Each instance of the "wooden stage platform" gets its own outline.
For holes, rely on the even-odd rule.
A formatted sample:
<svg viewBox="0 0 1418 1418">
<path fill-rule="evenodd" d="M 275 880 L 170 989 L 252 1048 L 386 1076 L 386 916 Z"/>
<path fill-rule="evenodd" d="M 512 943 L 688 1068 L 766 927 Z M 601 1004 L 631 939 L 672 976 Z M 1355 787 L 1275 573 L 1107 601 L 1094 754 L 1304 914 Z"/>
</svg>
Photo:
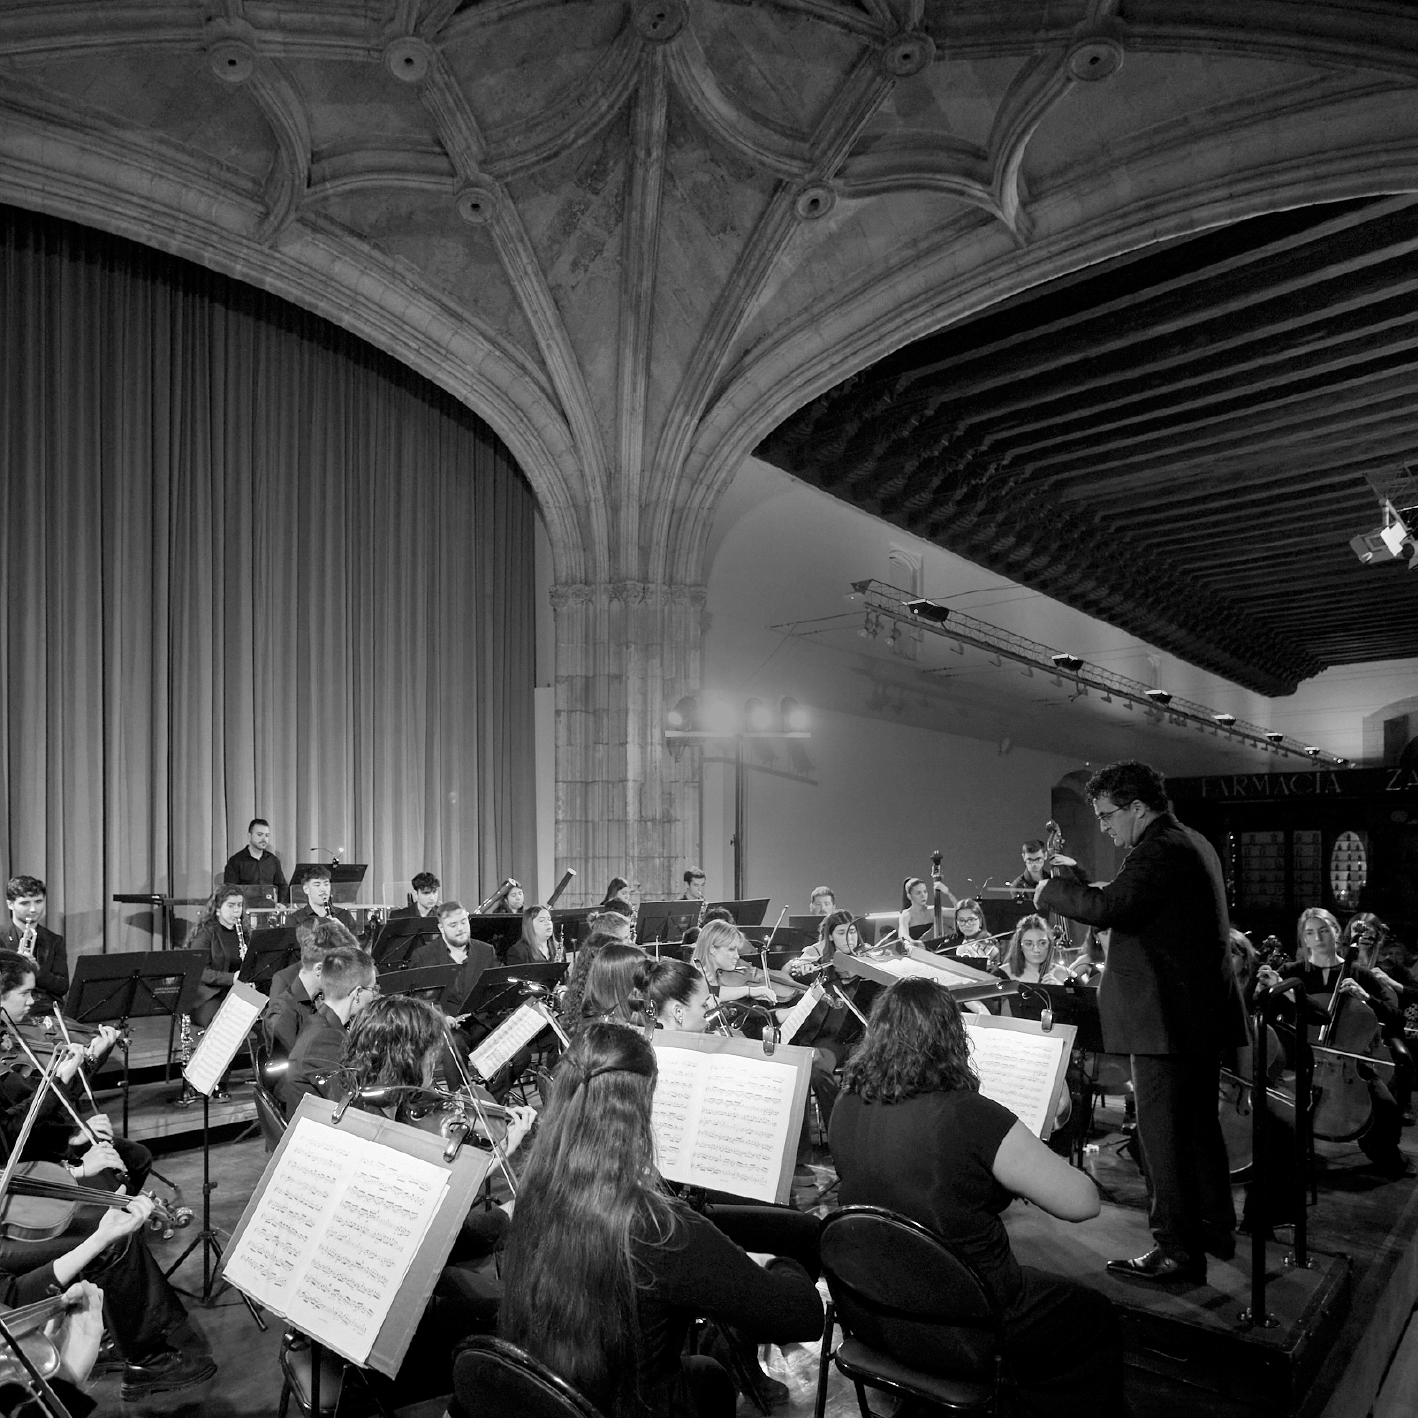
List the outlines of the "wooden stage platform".
<svg viewBox="0 0 1418 1418">
<path fill-rule="evenodd" d="M 1207 1281 L 1203 1285 L 1162 1287 L 1115 1278 L 1104 1269 L 1108 1259 L 1139 1255 L 1151 1248 L 1152 1240 L 1143 1211 L 1105 1204 L 1099 1216 L 1080 1225 L 1059 1221 L 1034 1207 L 1016 1204 L 1004 1216 L 1018 1262 L 1070 1277 L 1109 1296 L 1122 1313 L 1128 1364 L 1225 1398 L 1251 1409 L 1289 1415 L 1297 1411 L 1344 1318 L 1349 1289 L 1349 1257 L 1311 1252 L 1309 1269 L 1286 1266 L 1287 1246 L 1267 1245 L 1266 1326 L 1250 1322 L 1252 1252 L 1249 1240 L 1239 1236 L 1236 1254 L 1229 1262 L 1209 1258 Z"/>
</svg>

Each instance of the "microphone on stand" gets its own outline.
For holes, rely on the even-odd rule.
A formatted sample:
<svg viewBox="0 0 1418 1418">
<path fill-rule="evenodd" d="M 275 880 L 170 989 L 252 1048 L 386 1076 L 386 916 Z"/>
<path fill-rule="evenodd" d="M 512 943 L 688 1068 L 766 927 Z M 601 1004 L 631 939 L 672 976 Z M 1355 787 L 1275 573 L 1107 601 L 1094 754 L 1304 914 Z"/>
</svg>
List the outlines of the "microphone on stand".
<svg viewBox="0 0 1418 1418">
<path fill-rule="evenodd" d="M 332 859 L 331 865 L 340 865 L 340 851 L 343 849 L 333 849 L 316 845 L 309 848 L 310 852 L 314 853 L 323 851 L 329 853 Z"/>
</svg>

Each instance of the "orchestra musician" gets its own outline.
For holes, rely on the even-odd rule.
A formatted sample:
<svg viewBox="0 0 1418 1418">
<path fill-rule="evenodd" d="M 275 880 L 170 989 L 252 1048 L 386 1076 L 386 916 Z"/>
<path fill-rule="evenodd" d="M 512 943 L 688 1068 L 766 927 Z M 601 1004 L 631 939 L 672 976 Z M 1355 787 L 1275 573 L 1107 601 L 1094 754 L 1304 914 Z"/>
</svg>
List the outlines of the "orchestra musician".
<svg viewBox="0 0 1418 1418">
<path fill-rule="evenodd" d="M 553 957 L 552 940 L 554 929 L 551 913 L 546 906 L 534 903 L 522 909 L 522 926 L 520 938 L 510 946 L 502 958 L 503 965 L 512 966 L 550 961 Z"/>
<path fill-rule="evenodd" d="M 922 878 L 910 877 L 904 880 L 902 889 L 903 907 L 898 918 L 897 931 L 899 939 L 904 943 L 925 938 L 934 932 L 935 911 L 930 899 L 930 886 Z"/>
<path fill-rule="evenodd" d="M 310 867 L 301 882 L 301 889 L 306 897 L 307 905 L 296 912 L 290 922 L 297 926 L 304 920 L 314 918 L 322 919 L 333 918 L 355 935 L 357 926 L 352 915 L 338 906 L 331 906 L 332 880 L 329 868 L 320 863 Z"/>
<path fill-rule="evenodd" d="M 979 901 L 973 898 L 964 898 L 955 906 L 953 916 L 953 929 L 940 948 L 942 954 L 948 952 L 961 960 L 982 960 L 992 965 L 1001 955 L 999 943 L 985 932 L 984 912 Z"/>
<path fill-rule="evenodd" d="M 819 925 L 819 934 L 816 942 L 806 947 L 800 955 L 787 962 L 784 968 L 789 975 L 798 978 L 810 978 L 821 966 L 829 964 L 838 951 L 854 955 L 860 952 L 860 940 L 855 918 L 849 910 L 835 910 L 825 915 Z"/>
<path fill-rule="evenodd" d="M 1221 863 L 1210 843 L 1174 817 L 1162 775 L 1145 763 L 1129 761 L 1109 765 L 1092 776 L 1084 789 L 1101 829 L 1129 852 L 1116 879 L 1099 889 L 1044 868 L 1045 879 L 1034 892 L 1037 906 L 1096 927 L 1111 927 L 1110 967 L 1103 977 L 1098 1000 L 1105 1050 L 1130 1055 L 1139 1142 L 1150 1190 L 1150 1222 L 1156 1245 L 1143 1256 L 1107 1262 L 1110 1272 L 1139 1281 L 1203 1283 L 1208 1252 L 1226 1260 L 1234 1253 L 1234 1211 L 1217 1108 L 1221 1048 L 1235 1039 L 1234 987 L 1225 966 L 1229 927 Z"/>
<path fill-rule="evenodd" d="M 615 1024 L 592 1023 L 560 1061 L 523 1174 L 503 1265 L 504 1292 L 497 1332 L 551 1368 L 611 1418 L 653 1413 L 664 1418 L 732 1418 L 737 1403 L 733 1381 L 715 1358 L 683 1354 L 691 1322 L 700 1316 L 740 1329 L 756 1341 L 806 1341 L 821 1336 L 823 1308 L 809 1273 L 791 1259 L 749 1256 L 709 1219 L 667 1195 L 656 1170 L 651 1108 L 657 1069 L 655 1053 L 641 1033 Z M 468 1418 L 453 1406 L 449 1418 Z"/>
<path fill-rule="evenodd" d="M 1067 970 L 1062 961 L 1051 930 L 1041 916 L 1032 914 L 1022 917 L 1016 926 L 996 972 L 1006 978 L 1027 983 L 1062 983 L 1067 977 Z"/>
<path fill-rule="evenodd" d="M 629 919 L 615 912 L 605 911 L 592 917 L 589 934 L 577 951 L 567 981 L 561 1008 L 564 1018 L 573 1023 L 580 1019 L 582 998 L 588 973 L 600 951 L 611 944 L 629 945 L 632 939 L 632 924 Z"/>
<path fill-rule="evenodd" d="M 204 1030 L 212 1021 L 238 975 L 247 945 L 241 923 L 246 903 L 240 886 L 227 884 L 218 887 L 214 892 L 188 946 L 192 950 L 205 953 L 206 957 L 190 1014 L 193 1024 Z M 229 1101 L 229 1068 L 209 1095 L 213 1102 Z"/>
<path fill-rule="evenodd" d="M 226 884 L 245 885 L 267 885 L 283 890 L 287 884 L 278 855 L 270 850 L 271 832 L 268 820 L 256 816 L 248 825 L 248 843 L 232 855 L 224 865 L 223 879 Z"/>
<path fill-rule="evenodd" d="M 843 1090 L 829 1131 L 843 1205 L 876 1205 L 895 1210 L 940 1234 L 973 1263 L 1004 1313 L 1004 1373 L 1021 1412 L 1059 1418 L 1103 1418 L 1127 1413 L 1122 1387 L 1122 1334 L 1112 1303 L 1092 1288 L 1016 1263 L 1000 1214 L 1019 1196 L 1062 1220 L 1083 1221 L 1100 1213 L 1099 1197 L 1091 1179 L 1048 1149 L 1006 1108 L 980 1095 L 958 1006 L 947 991 L 926 980 L 906 978 L 876 996 L 862 1043 L 844 1070 Z"/>
<path fill-rule="evenodd" d="M 569 1031 L 573 1036 L 594 1021 L 618 1023 L 644 1030 L 646 1024 L 636 992 L 636 981 L 647 960 L 645 952 L 637 947 L 612 942 L 599 950 L 587 973 L 581 999 L 579 1017 L 569 1022 Z"/>
<path fill-rule="evenodd" d="M 747 941 L 735 924 L 714 919 L 703 926 L 693 948 L 692 962 L 704 976 L 716 1000 L 727 1001 L 746 999 L 763 1001 L 771 1007 L 777 1003 L 777 995 L 772 986 L 766 982 L 759 984 L 721 982 L 721 976 L 739 970 L 742 966 L 741 947 L 747 947 Z"/>
<path fill-rule="evenodd" d="M 691 900 L 702 901 L 706 900 L 706 887 L 707 877 L 705 872 L 695 866 L 685 870 L 683 874 L 684 887 L 683 900 Z"/>
<path fill-rule="evenodd" d="M 35 997 L 37 1006 L 46 1012 L 54 1003 L 62 1003 L 67 995 L 70 977 L 65 939 L 43 925 L 47 907 L 47 889 L 43 880 L 29 875 L 17 875 L 7 881 L 6 898 L 11 924 L 0 938 L 0 947 L 25 955 L 33 962 L 36 979 Z"/>
<path fill-rule="evenodd" d="M 498 914 L 516 914 L 522 912 L 525 906 L 525 891 L 519 882 L 514 879 L 509 878 L 505 884 L 501 901 L 494 909 Z"/>
<path fill-rule="evenodd" d="M 288 1057 L 303 1027 L 318 1012 L 321 989 L 320 971 L 324 956 L 339 945 L 357 946 L 355 939 L 336 921 L 310 919 L 295 928 L 300 957 L 293 965 L 285 967 L 272 977 L 272 987 L 262 1015 L 263 1034 L 269 1053 L 274 1057 Z"/>
<path fill-rule="evenodd" d="M 414 899 L 410 904 L 389 911 L 389 919 L 427 918 L 432 916 L 438 904 L 441 885 L 438 877 L 430 871 L 425 870 L 413 876 L 410 884 Z"/>
<path fill-rule="evenodd" d="M 125 1361 L 121 1391 L 124 1401 L 134 1401 L 204 1383 L 216 1372 L 216 1364 L 139 1232 L 154 1208 L 151 1198 L 138 1197 L 122 1210 L 80 1208 L 66 1232 L 46 1240 L 0 1239 L 0 1277 L 14 1277 L 21 1300 L 28 1301 L 62 1288 L 82 1274 L 104 1288 L 106 1316 L 119 1353 Z M 65 1163 L 78 1181 L 105 1191 L 115 1191 L 125 1165 L 133 1164 L 126 1182 L 136 1193 L 146 1176 L 152 1155 L 138 1144 L 114 1138 L 101 1117 L 90 1123 L 101 1136 L 98 1145 L 68 1149 L 68 1128 L 41 1128 L 32 1133 L 23 1155 L 28 1160 L 63 1161 L 46 1140 L 58 1131 L 72 1160 Z M 11 1023 L 19 1025 L 31 1007 L 35 979 L 32 960 L 13 952 L 0 950 L 0 1010 Z M 36 1081 L 12 1065 L 0 1072 L 0 1123 L 6 1147 L 12 1146 L 29 1108 Z M 70 1086 L 77 1072 L 81 1050 L 71 1045 L 58 1071 L 59 1082 Z M 55 1106 L 52 1094 L 40 1108 L 45 1118 Z"/>
<path fill-rule="evenodd" d="M 814 888 L 810 895 L 808 914 L 816 916 L 826 916 L 832 914 L 835 909 L 835 893 L 830 887 L 823 885 Z"/>
<path fill-rule="evenodd" d="M 1310 1003 L 1304 1012 L 1311 1022 L 1325 1022 L 1336 987 L 1341 994 L 1368 1006 L 1381 1022 L 1384 1014 L 1397 1015 L 1399 1002 L 1394 991 L 1366 967 L 1343 963 L 1338 950 L 1340 930 L 1336 917 L 1323 908 L 1310 908 L 1302 912 L 1297 923 L 1297 959 L 1276 969 L 1263 964 L 1256 974 L 1261 985 L 1272 988 L 1296 978 Z M 1370 1121 L 1356 1141 L 1379 1174 L 1394 1181 L 1411 1175 L 1411 1168 L 1398 1146 L 1402 1128 L 1402 1111 L 1392 1092 L 1375 1071 L 1361 1066 L 1371 1105 Z"/>
<path fill-rule="evenodd" d="M 322 1000 L 316 1012 L 302 1028 L 289 1057 L 287 1070 L 278 1087 L 279 1099 L 288 1119 L 293 1115 L 303 1097 L 320 1093 L 319 1079 L 332 1073 L 339 1065 L 345 1049 L 348 1024 L 356 1014 L 378 996 L 377 973 L 372 957 L 363 949 L 340 946 L 326 953 L 320 967 Z"/>
</svg>

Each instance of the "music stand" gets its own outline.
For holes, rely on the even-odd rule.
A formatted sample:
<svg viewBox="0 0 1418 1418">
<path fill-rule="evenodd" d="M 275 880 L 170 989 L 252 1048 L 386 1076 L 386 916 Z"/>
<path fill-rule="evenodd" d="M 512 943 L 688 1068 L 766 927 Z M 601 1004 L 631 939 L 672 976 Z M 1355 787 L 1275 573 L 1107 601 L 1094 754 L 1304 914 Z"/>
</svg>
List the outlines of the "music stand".
<svg viewBox="0 0 1418 1418">
<path fill-rule="evenodd" d="M 425 917 L 416 916 L 391 918 L 384 923 L 373 942 L 372 956 L 381 971 L 404 968 L 411 953 L 426 939 L 440 934 L 436 916 Z"/>
<path fill-rule="evenodd" d="M 260 988 L 264 987 L 263 993 L 269 994 L 273 975 L 299 957 L 299 947 L 295 928 L 287 926 L 264 929 L 253 934 L 238 972 L 238 978 Z"/>
<path fill-rule="evenodd" d="M 531 963 L 518 966 L 489 968 L 483 971 L 473 989 L 460 1006 L 459 1013 L 475 1017 L 485 1028 L 492 1029 L 488 1017 L 507 1012 L 521 1001 L 520 981 L 545 985 L 550 990 L 563 979 L 568 968 L 565 961 Z"/>
<path fill-rule="evenodd" d="M 491 946 L 499 958 L 503 957 L 522 936 L 522 914 L 487 913 L 470 916 L 471 938 Z"/>
<path fill-rule="evenodd" d="M 455 984 L 460 967 L 454 964 L 400 969 L 380 974 L 378 978 L 379 989 L 383 996 L 401 995 L 414 997 L 437 1005 L 447 990 Z"/>
<path fill-rule="evenodd" d="M 77 958 L 63 1013 L 84 1025 L 166 1015 L 170 1018 L 169 1040 L 164 1080 L 168 1082 L 178 1015 L 191 1011 L 203 968 L 208 964 L 208 951 L 127 952 L 111 955 L 84 955 Z M 127 1137 L 129 1122 L 129 1050 L 124 1048 L 122 1136 Z"/>
<path fill-rule="evenodd" d="M 303 882 L 319 867 L 329 872 L 331 887 L 331 902 L 335 904 L 347 904 L 355 901 L 359 886 L 367 871 L 367 864 L 353 863 L 342 864 L 338 863 L 326 864 L 308 862 L 297 864 L 293 870 L 289 885 L 289 899 L 293 904 L 299 899 L 295 894 Z"/>
<path fill-rule="evenodd" d="M 791 929 L 806 932 L 815 939 L 819 931 L 821 922 L 824 918 L 820 915 L 808 914 L 804 915 L 790 914 L 787 919 L 786 925 Z"/>
<path fill-rule="evenodd" d="M 173 935 L 172 907 L 173 897 L 154 893 L 119 893 L 112 896 L 112 902 L 131 905 L 146 905 L 156 909 L 160 924 L 160 936 L 163 950 L 167 950 Z"/>
<path fill-rule="evenodd" d="M 235 884 L 235 889 L 241 893 L 244 902 L 243 911 L 248 911 L 276 906 L 278 901 L 278 890 L 273 884 Z"/>
<path fill-rule="evenodd" d="M 579 908 L 551 908 L 554 937 L 559 940 L 564 950 L 575 951 L 589 932 L 589 916 L 598 907 L 583 907 Z M 572 937 L 570 945 L 566 944 L 566 935 L 570 930 Z"/>
<path fill-rule="evenodd" d="M 785 927 L 754 926 L 740 928 L 742 935 L 755 946 L 756 953 L 772 939 L 771 954 L 789 952 L 789 958 L 797 955 L 818 939 L 817 934 Z"/>
<path fill-rule="evenodd" d="M 637 913 L 635 931 L 636 940 L 641 943 L 654 942 L 675 943 L 681 941 L 685 932 L 698 924 L 702 903 L 698 901 L 672 900 L 642 901 Z"/>
<path fill-rule="evenodd" d="M 729 911 L 736 925 L 741 927 L 762 925 L 769 903 L 769 898 L 758 899 L 735 901 L 723 901 L 707 903 L 705 910 L 723 909 Z"/>
</svg>

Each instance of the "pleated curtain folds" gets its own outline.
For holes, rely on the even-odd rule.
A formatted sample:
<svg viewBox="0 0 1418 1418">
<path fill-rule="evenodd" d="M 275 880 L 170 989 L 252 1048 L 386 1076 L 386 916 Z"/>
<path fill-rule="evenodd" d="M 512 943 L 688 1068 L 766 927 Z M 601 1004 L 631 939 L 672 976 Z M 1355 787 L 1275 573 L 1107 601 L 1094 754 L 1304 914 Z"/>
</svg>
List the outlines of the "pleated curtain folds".
<svg viewBox="0 0 1418 1418">
<path fill-rule="evenodd" d="M 0 206 L 0 526 L 5 600 L 0 635 L 0 870 L 47 880 L 51 923 L 80 951 L 152 948 L 142 915 L 110 901 L 118 891 L 204 897 L 254 815 L 269 817 L 286 872 L 318 846 L 370 864 L 362 899 L 379 900 L 383 885 L 429 867 L 466 900 L 534 862 L 534 496 L 504 447 L 474 414 L 388 357 L 278 298 L 148 249 L 68 224 Z"/>
</svg>

